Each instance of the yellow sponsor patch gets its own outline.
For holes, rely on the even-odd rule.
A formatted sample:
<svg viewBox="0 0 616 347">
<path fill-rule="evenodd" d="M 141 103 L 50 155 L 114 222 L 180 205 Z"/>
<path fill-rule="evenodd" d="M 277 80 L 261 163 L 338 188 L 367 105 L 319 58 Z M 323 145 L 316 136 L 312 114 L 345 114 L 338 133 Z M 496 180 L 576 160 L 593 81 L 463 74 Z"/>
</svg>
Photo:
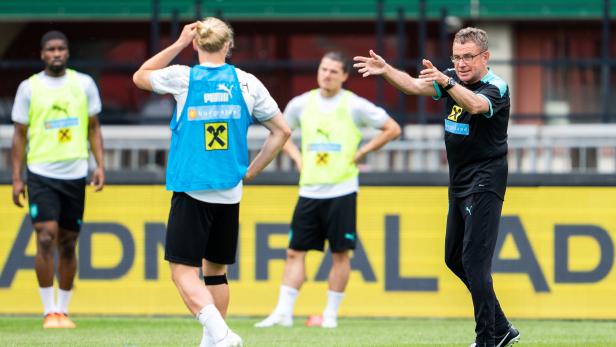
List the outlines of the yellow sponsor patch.
<svg viewBox="0 0 616 347">
<path fill-rule="evenodd" d="M 217 123 L 208 123 L 204 124 L 205 128 L 205 140 L 206 150 L 224 150 L 228 149 L 228 123 L 224 122 Z"/>
<path fill-rule="evenodd" d="M 316 153 L 316 164 L 319 165 L 327 165 L 329 160 L 329 153 L 325 152 L 320 152 Z"/>
<path fill-rule="evenodd" d="M 448 116 L 447 118 L 452 121 L 457 122 L 459 117 L 463 111 L 463 110 L 460 106 L 456 105 L 453 105 L 451 112 Z"/>
<path fill-rule="evenodd" d="M 63 128 L 58 130 L 58 141 L 61 143 L 65 143 L 71 141 L 72 137 L 71 131 L 70 128 Z"/>
</svg>

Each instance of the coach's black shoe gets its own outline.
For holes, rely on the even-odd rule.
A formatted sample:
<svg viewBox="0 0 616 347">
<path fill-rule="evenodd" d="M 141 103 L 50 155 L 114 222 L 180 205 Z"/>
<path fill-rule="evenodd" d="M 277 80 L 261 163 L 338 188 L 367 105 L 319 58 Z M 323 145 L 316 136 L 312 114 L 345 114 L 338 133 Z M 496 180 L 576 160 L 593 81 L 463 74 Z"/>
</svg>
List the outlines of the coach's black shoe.
<svg viewBox="0 0 616 347">
<path fill-rule="evenodd" d="M 511 346 L 516 343 L 519 342 L 520 338 L 520 334 L 518 330 L 512 325 L 511 325 L 508 330 L 504 335 L 496 337 L 496 347 L 506 347 Z"/>
</svg>

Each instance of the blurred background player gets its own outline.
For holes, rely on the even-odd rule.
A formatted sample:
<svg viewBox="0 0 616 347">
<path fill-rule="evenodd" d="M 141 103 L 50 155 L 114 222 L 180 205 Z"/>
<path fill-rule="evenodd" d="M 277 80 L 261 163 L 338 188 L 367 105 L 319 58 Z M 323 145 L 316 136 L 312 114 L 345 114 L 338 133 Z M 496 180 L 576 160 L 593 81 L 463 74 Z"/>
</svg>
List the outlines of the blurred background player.
<svg viewBox="0 0 616 347">
<path fill-rule="evenodd" d="M 301 153 L 290 139 L 285 145 L 284 150 L 294 161 L 301 174 L 299 196 L 292 219 L 283 280 L 280 289 L 278 303 L 271 315 L 254 326 L 259 327 L 270 327 L 274 325 L 291 326 L 294 305 L 299 291 L 305 279 L 305 257 L 309 250 L 323 251 L 327 239 L 333 260 L 328 279 L 327 303 L 321 318 L 306 323 L 334 329 L 337 325 L 337 315 L 350 274 L 350 251 L 355 249 L 357 240 L 356 219 L 357 194 L 359 186 L 357 165 L 367 153 L 377 150 L 400 135 L 400 127 L 383 109 L 349 91 L 342 88 L 343 83 L 347 80 L 351 65 L 349 60 L 339 52 L 328 52 L 323 57 L 318 68 L 317 80 L 319 88 L 307 92 L 292 99 L 284 111 L 285 117 L 292 129 L 301 129 Z M 362 135 L 360 127 L 382 129 L 377 135 L 358 149 Z"/>
<path fill-rule="evenodd" d="M 495 295 L 491 274 L 492 260 L 496 244 L 508 173 L 507 156 L 507 132 L 510 109 L 509 89 L 505 81 L 493 73 L 487 64 L 490 56 L 487 33 L 480 29 L 468 27 L 457 32 L 454 38 L 451 58 L 454 68 L 442 72 L 435 68 L 429 60 L 423 59 L 424 70 L 420 72 L 419 78 L 413 78 L 405 72 L 393 68 L 371 50 L 370 57 L 355 57 L 355 66 L 363 77 L 380 74 L 393 86 L 409 95 L 432 96 L 436 101 L 442 97 L 446 98 L 445 139 L 450 178 L 449 191 L 449 207 L 447 221 L 445 247 L 445 258 L 447 266 L 457 275 L 470 291 L 473 303 L 476 325 L 476 340 L 471 346 L 504 347 L 519 341 L 520 333 L 507 320 Z"/>
<path fill-rule="evenodd" d="M 239 204 L 242 194 L 242 180 L 248 181 L 257 175 L 278 153 L 291 133 L 277 105 L 261 82 L 254 76 L 226 63 L 226 58 L 233 47 L 233 30 L 224 22 L 211 16 L 202 21 L 186 25 L 177 41 L 145 62 L 134 75 L 134 82 L 139 88 L 163 94 L 172 94 L 178 104 L 170 124 L 172 135 L 166 181 L 167 189 L 173 191 L 166 237 L 165 259 L 170 262 L 173 281 L 186 305 L 205 328 L 200 346 L 242 346 L 242 339 L 228 328 L 224 318 L 230 300 L 226 274 L 227 264 L 233 264 L 236 260 L 239 220 Z M 248 127 L 253 121 L 253 117 L 269 129 L 270 133 L 260 151 L 250 165 L 246 139 Z M 182 50 L 191 44 L 198 53 L 200 64 L 192 67 L 179 65 L 167 66 Z M 199 269 L 203 261 L 204 283 L 199 277 Z"/>
<path fill-rule="evenodd" d="M 97 164 L 92 176 L 92 183 L 99 192 L 104 184 L 103 144 L 97 115 L 101 109 L 101 103 L 97 87 L 91 77 L 67 68 L 69 53 L 67 36 L 58 31 L 49 31 L 41 37 L 41 59 L 45 65 L 45 69 L 19 84 L 12 112 L 14 131 L 12 146 L 12 195 L 14 204 L 22 208 L 21 196 L 26 197 L 26 184 L 30 215 L 36 234 L 35 268 L 45 315 L 43 328 L 74 328 L 75 324 L 68 317 L 68 308 L 77 267 L 75 248 L 82 223 L 85 199 L 86 178 L 88 171 L 88 142 Z M 54 298 L 54 252 L 57 248 L 59 257 L 58 270 L 59 280 L 57 302 Z M 27 165 L 27 184 L 22 181 L 22 170 L 25 154 Z"/>
</svg>

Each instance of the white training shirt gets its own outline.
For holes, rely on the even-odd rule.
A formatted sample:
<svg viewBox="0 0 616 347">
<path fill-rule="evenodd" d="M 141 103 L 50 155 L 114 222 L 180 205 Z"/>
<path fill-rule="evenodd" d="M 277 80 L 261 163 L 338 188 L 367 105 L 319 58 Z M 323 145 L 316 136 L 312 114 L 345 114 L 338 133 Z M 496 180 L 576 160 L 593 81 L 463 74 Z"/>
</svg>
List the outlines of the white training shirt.
<svg viewBox="0 0 616 347">
<path fill-rule="evenodd" d="M 32 172 L 42 176 L 59 179 L 79 179 L 87 176 L 88 166 L 88 159 L 76 159 L 63 161 L 47 163 L 27 163 L 28 169 Z M 26 78 L 19 86 L 15 98 L 11 117 L 13 122 L 25 125 L 29 125 L 29 111 L 32 94 L 32 90 L 30 80 Z M 88 116 L 94 116 L 100 113 L 101 109 L 101 101 L 98 90 L 94 81 L 89 75 L 78 72 L 76 74 L 87 97 L 88 111 Z M 42 83 L 49 88 L 59 88 L 64 86 L 67 82 L 67 75 L 59 77 L 48 76 L 43 70 L 38 75 Z"/>
<path fill-rule="evenodd" d="M 381 129 L 385 123 L 390 117 L 383 108 L 377 106 L 368 100 L 350 92 L 350 96 L 348 101 L 352 119 L 355 124 L 358 128 L 369 127 Z M 314 199 L 324 199 L 337 197 L 357 192 L 359 188 L 358 178 L 356 177 L 340 183 L 332 184 L 308 185 L 300 186 L 299 196 Z M 309 100 L 311 92 L 306 92 L 292 99 L 285 108 L 284 115 L 291 129 L 296 129 L 300 128 L 300 119 Z M 334 96 L 328 98 L 322 96 L 320 92 L 317 93 L 316 101 L 319 107 L 322 112 L 332 112 L 338 105 L 342 99 L 344 88 Z"/>
<path fill-rule="evenodd" d="M 253 75 L 235 67 L 235 69 L 243 96 L 250 114 L 256 118 L 259 122 L 264 122 L 271 119 L 280 111 L 277 104 L 263 84 Z M 162 69 L 154 71 L 150 74 L 150 82 L 154 92 L 161 94 L 172 94 L 177 102 L 176 113 L 179 120 L 187 97 L 190 75 L 190 67 L 182 65 L 173 65 Z M 230 204 L 240 203 L 242 195 L 242 181 L 241 181 L 233 188 L 225 190 L 207 190 L 187 192 L 188 195 L 198 200 L 211 203 Z M 218 64 L 202 63 L 201 65 L 208 67 L 215 67 L 222 66 L 222 64 Z"/>
</svg>

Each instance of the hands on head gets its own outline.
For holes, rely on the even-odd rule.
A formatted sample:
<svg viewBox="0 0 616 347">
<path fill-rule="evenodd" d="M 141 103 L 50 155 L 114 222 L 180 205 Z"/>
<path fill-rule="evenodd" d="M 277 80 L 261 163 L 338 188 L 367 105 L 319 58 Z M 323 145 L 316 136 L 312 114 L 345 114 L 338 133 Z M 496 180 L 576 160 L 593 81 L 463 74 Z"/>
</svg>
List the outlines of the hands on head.
<svg viewBox="0 0 616 347">
<path fill-rule="evenodd" d="M 197 26 L 198 22 L 195 22 L 185 25 L 177 41 L 177 43 L 185 47 L 191 44 L 194 39 L 196 35 Z"/>
</svg>

